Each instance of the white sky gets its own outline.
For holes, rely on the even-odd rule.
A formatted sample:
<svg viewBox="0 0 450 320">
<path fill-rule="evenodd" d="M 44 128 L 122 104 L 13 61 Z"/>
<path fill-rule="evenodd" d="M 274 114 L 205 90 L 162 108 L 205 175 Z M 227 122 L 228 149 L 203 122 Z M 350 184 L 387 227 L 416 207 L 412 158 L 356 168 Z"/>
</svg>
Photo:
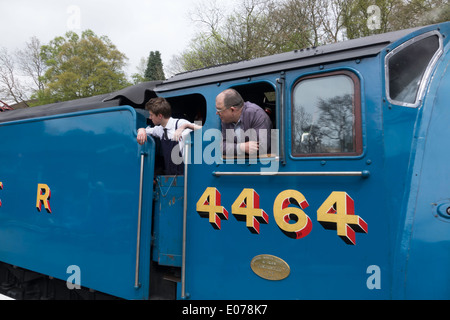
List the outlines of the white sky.
<svg viewBox="0 0 450 320">
<path fill-rule="evenodd" d="M 35 0 L 0 0 L 0 47 L 6 47 L 10 53 L 23 48 L 24 44 L 29 41 L 32 36 L 36 36 L 44 45 L 57 36 L 63 36 L 69 29 L 78 33 L 87 29 L 91 29 L 99 36 L 106 35 L 129 60 L 126 71 L 129 76 L 137 72 L 136 67 L 142 57 L 148 57 L 150 51 L 160 50 L 164 66 L 168 66 L 172 56 L 180 53 L 187 48 L 197 29 L 189 17 L 189 11 L 202 0 Z"/>
</svg>

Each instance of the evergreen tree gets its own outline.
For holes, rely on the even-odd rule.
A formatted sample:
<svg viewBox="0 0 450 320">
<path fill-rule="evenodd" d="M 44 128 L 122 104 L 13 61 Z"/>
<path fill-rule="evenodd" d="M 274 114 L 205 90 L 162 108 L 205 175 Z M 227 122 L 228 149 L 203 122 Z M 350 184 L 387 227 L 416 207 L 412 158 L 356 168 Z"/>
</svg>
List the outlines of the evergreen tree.
<svg viewBox="0 0 450 320">
<path fill-rule="evenodd" d="M 165 80 L 165 77 L 163 69 L 163 64 L 161 59 L 161 55 L 159 51 L 151 51 L 149 57 L 146 70 L 144 75 L 146 80 L 148 81 L 161 80 Z"/>
</svg>

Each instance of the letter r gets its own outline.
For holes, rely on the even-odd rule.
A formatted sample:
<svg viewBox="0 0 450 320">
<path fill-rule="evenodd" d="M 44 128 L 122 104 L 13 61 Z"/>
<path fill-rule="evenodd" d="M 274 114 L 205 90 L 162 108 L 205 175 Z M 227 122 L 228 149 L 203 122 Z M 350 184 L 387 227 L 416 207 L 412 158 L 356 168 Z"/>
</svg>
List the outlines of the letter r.
<svg viewBox="0 0 450 320">
<path fill-rule="evenodd" d="M 44 206 L 48 213 L 51 213 L 50 202 L 51 195 L 51 191 L 48 185 L 44 184 L 38 184 L 37 195 L 36 206 L 38 211 L 41 212 L 41 207 L 43 203 L 45 205 Z"/>
</svg>

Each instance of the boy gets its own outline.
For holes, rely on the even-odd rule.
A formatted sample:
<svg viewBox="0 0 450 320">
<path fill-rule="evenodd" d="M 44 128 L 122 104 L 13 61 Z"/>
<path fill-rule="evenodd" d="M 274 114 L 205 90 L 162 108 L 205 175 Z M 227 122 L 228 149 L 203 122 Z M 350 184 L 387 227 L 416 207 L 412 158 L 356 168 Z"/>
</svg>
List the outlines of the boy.
<svg viewBox="0 0 450 320">
<path fill-rule="evenodd" d="M 179 164 L 174 163 L 172 156 L 173 149 L 176 148 L 174 152 L 178 151 L 178 155 L 182 156 L 184 152 L 184 143 L 183 139 L 188 133 L 201 127 L 191 123 L 184 119 L 175 119 L 171 117 L 171 107 L 169 103 L 166 99 L 158 97 L 149 100 L 145 106 L 146 110 L 149 110 L 150 115 L 149 117 L 152 121 L 155 127 L 139 128 L 137 136 L 137 142 L 142 145 L 147 141 L 147 136 L 150 135 L 161 139 L 161 147 L 163 154 L 166 175 L 182 175 L 184 172 L 184 167 L 182 162 Z"/>
</svg>

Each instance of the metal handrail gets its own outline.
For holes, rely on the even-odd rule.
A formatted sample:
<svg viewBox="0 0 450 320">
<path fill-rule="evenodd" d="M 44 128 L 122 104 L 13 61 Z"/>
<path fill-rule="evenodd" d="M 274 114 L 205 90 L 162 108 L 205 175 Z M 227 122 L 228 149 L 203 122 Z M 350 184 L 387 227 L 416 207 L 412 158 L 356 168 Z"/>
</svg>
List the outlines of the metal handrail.
<svg viewBox="0 0 450 320">
<path fill-rule="evenodd" d="M 314 176 L 318 177 L 325 176 L 359 176 L 363 178 L 367 178 L 370 176 L 370 172 L 365 170 L 366 171 L 347 171 L 325 172 L 223 172 L 213 171 L 213 175 L 217 177 L 226 176 Z"/>
<path fill-rule="evenodd" d="M 140 255 L 140 251 L 141 229 L 142 209 L 143 193 L 144 171 L 145 153 L 143 152 L 142 151 L 141 156 L 140 176 L 139 199 L 138 215 L 137 238 L 136 259 L 135 282 L 135 288 L 139 288 L 140 287 L 139 278 L 139 273 Z"/>
<path fill-rule="evenodd" d="M 187 193 L 188 187 L 187 189 L 188 183 L 188 165 L 190 157 L 190 140 L 186 140 L 185 143 L 184 165 L 185 163 L 184 172 L 184 188 L 183 211 L 183 220 L 182 251 L 182 255 L 181 278 L 181 299 L 187 299 L 186 288 L 186 248 L 187 226 Z"/>
</svg>

